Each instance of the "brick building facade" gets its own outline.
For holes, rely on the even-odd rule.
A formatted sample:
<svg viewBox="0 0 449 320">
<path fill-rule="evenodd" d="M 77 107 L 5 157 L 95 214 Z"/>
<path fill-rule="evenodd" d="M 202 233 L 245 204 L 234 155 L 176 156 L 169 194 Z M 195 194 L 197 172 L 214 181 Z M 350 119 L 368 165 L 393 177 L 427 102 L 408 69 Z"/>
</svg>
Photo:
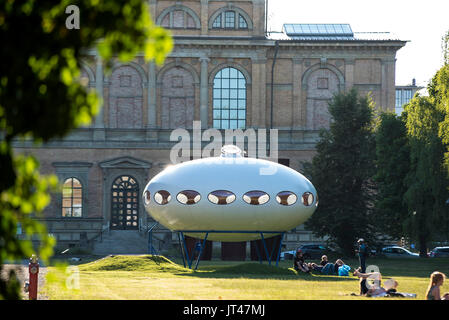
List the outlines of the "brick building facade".
<svg viewBox="0 0 449 320">
<path fill-rule="evenodd" d="M 171 131 L 176 128 L 191 129 L 194 120 L 201 121 L 203 129 L 212 128 L 220 129 L 277 128 L 279 137 L 279 159 L 296 170 L 301 171 L 301 162 L 312 159 L 319 129 L 328 127 L 330 119 L 326 104 L 334 93 L 356 87 L 361 95 L 370 92 L 378 108 L 393 111 L 395 106 L 395 52 L 405 45 L 404 41 L 377 34 L 354 34 L 345 40 L 331 34 L 292 34 L 288 32 L 266 33 L 265 0 L 194 0 L 190 1 L 148 0 L 152 18 L 159 24 L 170 30 L 174 37 L 175 47 L 163 66 L 157 66 L 152 62 L 146 64 L 140 55 L 131 63 L 116 63 L 109 75 L 104 72 L 102 62 L 95 49 L 87 49 L 82 64 L 82 78 L 89 88 L 98 92 L 103 99 L 102 110 L 91 126 L 75 130 L 63 140 L 55 140 L 40 147 L 34 147 L 32 143 L 18 142 L 14 146 L 17 153 L 33 153 L 38 157 L 43 173 L 55 173 L 71 193 L 53 195 L 51 204 L 45 211 L 45 220 L 51 233 L 56 236 L 60 245 L 74 244 L 98 237 L 105 228 L 110 227 L 119 201 L 124 201 L 126 210 L 132 211 L 123 225 L 142 233 L 153 222 L 144 211 L 140 196 L 147 182 L 170 163 L 170 148 L 176 143 L 169 140 Z M 285 237 L 287 248 L 306 242 L 320 241 L 300 226 Z M 124 183 L 133 187 L 130 194 L 120 195 L 115 188 Z M 177 238 L 166 231 L 164 237 L 168 242 Z"/>
</svg>

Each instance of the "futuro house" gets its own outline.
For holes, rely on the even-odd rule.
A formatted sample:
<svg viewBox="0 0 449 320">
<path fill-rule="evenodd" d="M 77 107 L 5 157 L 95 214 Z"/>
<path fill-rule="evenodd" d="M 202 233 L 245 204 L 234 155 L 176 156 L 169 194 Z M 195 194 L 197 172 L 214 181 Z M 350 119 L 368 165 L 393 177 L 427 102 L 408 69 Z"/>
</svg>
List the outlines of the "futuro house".
<svg viewBox="0 0 449 320">
<path fill-rule="evenodd" d="M 241 151 L 237 146 L 229 145 L 222 147 L 222 156 L 194 160 L 171 166 L 154 177 L 147 185 L 143 193 L 143 199 L 146 210 L 156 221 L 172 231 L 180 231 L 189 236 L 200 239 L 204 237 L 204 233 L 209 231 L 208 240 L 232 242 L 256 240 L 262 237 L 268 238 L 290 230 L 305 222 L 314 212 L 318 204 L 318 199 L 316 190 L 310 181 L 297 171 L 277 163 L 266 160 L 242 157 Z"/>
</svg>

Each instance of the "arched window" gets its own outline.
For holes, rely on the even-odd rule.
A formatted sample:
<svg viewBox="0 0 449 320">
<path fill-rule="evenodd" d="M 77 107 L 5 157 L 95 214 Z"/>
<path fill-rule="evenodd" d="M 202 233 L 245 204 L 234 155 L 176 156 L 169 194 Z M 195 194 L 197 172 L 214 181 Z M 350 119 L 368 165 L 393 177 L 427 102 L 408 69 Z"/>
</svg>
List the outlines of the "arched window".
<svg viewBox="0 0 449 320">
<path fill-rule="evenodd" d="M 139 218 L 139 186 L 137 181 L 133 177 L 124 175 L 115 179 L 112 185 L 111 192 L 111 226 L 110 224 L 111 229 L 120 229 L 125 230 L 130 229 L 130 230 L 138 228 Z"/>
<path fill-rule="evenodd" d="M 212 16 L 213 21 L 210 27 L 213 29 L 236 29 L 245 30 L 250 29 L 250 20 L 249 16 L 240 9 L 236 8 L 224 8 Z"/>
<path fill-rule="evenodd" d="M 144 79 L 145 75 L 142 75 L 134 65 L 122 65 L 115 68 L 110 76 L 109 99 L 109 124 L 110 128 L 132 129 L 137 129 L 142 128 L 143 110 L 143 87 L 142 83 Z"/>
<path fill-rule="evenodd" d="M 167 28 L 176 29 L 200 29 L 200 21 L 196 13 L 191 9 L 187 7 L 181 5 L 177 5 L 168 8 L 162 11 L 158 18 L 156 22 L 163 27 Z"/>
<path fill-rule="evenodd" d="M 62 217 L 82 217 L 82 184 L 78 179 L 74 178 L 70 178 L 65 180 L 63 185 L 62 200 Z"/>
<path fill-rule="evenodd" d="M 195 96 L 195 83 L 194 76 L 190 70 L 179 66 L 176 66 L 164 72 L 161 81 L 162 88 L 161 91 L 161 124 L 163 129 L 186 128 L 192 128 L 194 118 Z"/>
<path fill-rule="evenodd" d="M 227 67 L 222 69 L 215 75 L 213 89 L 213 127 L 217 129 L 245 129 L 246 125 L 246 80 L 243 74 L 237 69 L 231 67 Z"/>
</svg>

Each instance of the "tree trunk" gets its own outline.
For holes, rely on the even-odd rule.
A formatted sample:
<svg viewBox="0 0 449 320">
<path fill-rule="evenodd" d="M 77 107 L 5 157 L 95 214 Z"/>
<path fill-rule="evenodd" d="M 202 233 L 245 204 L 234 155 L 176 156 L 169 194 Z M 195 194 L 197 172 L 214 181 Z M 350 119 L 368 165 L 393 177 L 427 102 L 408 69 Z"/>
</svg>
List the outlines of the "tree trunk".
<svg viewBox="0 0 449 320">
<path fill-rule="evenodd" d="M 419 238 L 419 253 L 420 257 L 426 258 L 428 257 L 427 252 L 427 240 L 425 236 L 424 235 L 420 235 Z"/>
</svg>

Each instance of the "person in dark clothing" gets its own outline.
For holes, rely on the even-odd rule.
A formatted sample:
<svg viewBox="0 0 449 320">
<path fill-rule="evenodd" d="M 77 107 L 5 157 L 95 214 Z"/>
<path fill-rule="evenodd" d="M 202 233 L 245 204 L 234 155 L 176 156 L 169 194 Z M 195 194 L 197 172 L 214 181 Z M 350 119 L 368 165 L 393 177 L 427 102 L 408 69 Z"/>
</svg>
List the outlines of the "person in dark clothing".
<svg viewBox="0 0 449 320">
<path fill-rule="evenodd" d="M 307 263 L 305 262 L 303 254 L 301 250 L 302 249 L 298 249 L 295 256 L 294 261 L 294 269 L 297 271 L 301 271 L 307 273 L 311 272 L 310 271 L 310 269 Z"/>
<path fill-rule="evenodd" d="M 328 257 L 325 255 L 324 254 L 321 258 L 320 265 L 324 267 L 328 262 Z"/>
<path fill-rule="evenodd" d="M 360 270 L 358 270 L 362 273 L 366 273 L 366 259 L 368 256 L 368 249 L 364 239 L 360 238 L 357 242 L 358 248 L 357 252 L 359 257 Z M 366 285 L 366 279 L 362 279 L 360 283 L 360 293 L 361 295 L 365 295 L 368 291 L 368 289 Z"/>
<path fill-rule="evenodd" d="M 358 244 L 358 248 L 357 252 L 359 257 L 359 262 L 362 274 L 366 272 L 366 260 L 368 256 L 368 249 L 364 239 L 359 239 L 357 243 Z"/>
<path fill-rule="evenodd" d="M 198 259 L 201 249 L 202 245 L 200 241 L 197 241 L 194 248 L 194 258 L 195 260 Z"/>
</svg>

